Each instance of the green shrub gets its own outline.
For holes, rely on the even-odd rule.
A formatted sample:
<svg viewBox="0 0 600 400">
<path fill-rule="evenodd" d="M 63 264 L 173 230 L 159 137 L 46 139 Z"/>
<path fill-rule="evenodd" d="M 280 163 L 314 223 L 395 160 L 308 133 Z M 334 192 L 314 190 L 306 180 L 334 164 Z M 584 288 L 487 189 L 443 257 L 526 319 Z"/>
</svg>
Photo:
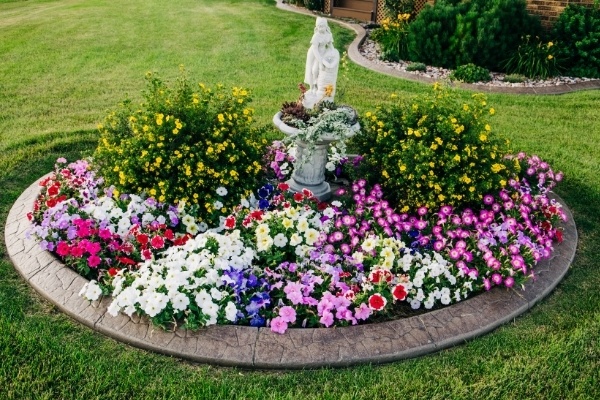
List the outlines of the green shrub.
<svg viewBox="0 0 600 400">
<path fill-rule="evenodd" d="M 324 5 L 324 4 L 323 0 L 304 0 L 303 4 L 308 10 L 319 11 L 323 11 Z"/>
<path fill-rule="evenodd" d="M 517 51 L 506 61 L 504 69 L 510 73 L 522 74 L 529 78 L 539 78 L 544 79 L 558 75 L 561 71 L 557 61 L 556 52 L 556 48 L 553 42 L 543 43 L 538 36 L 534 40 L 528 35 L 522 38 L 522 42 Z"/>
<path fill-rule="evenodd" d="M 559 17 L 553 28 L 553 36 L 557 41 L 558 53 L 568 71 L 568 75 L 596 78 L 600 78 L 600 9 L 598 5 L 591 7 L 587 7 L 580 5 L 569 4 L 564 10 Z"/>
<path fill-rule="evenodd" d="M 388 17 L 383 20 L 380 27 L 374 30 L 371 34 L 371 38 L 379 44 L 381 49 L 383 59 L 391 61 L 397 61 L 406 59 L 408 55 L 408 44 L 407 39 L 410 14 L 399 14 L 395 17 Z"/>
<path fill-rule="evenodd" d="M 523 75 L 519 74 L 507 74 L 509 75 L 505 75 L 505 77 L 503 79 L 504 82 L 513 83 L 521 83 L 525 81 L 526 81 L 527 77 Z"/>
<path fill-rule="evenodd" d="M 509 174 L 516 167 L 504 158 L 508 150 L 507 142 L 502 142 L 495 138 L 487 118 L 495 112 L 487 104 L 486 98 L 481 94 L 475 94 L 468 102 L 460 102 L 447 91 L 436 84 L 432 94 L 421 97 L 415 101 L 406 101 L 390 106 L 378 108 L 376 112 L 368 112 L 362 122 L 363 132 L 355 137 L 355 145 L 364 158 L 360 172 L 372 183 L 380 183 L 393 206 L 404 212 L 423 206 L 435 208 L 445 204 L 461 207 L 478 203 L 484 194 L 491 193 L 506 185 Z"/>
<path fill-rule="evenodd" d="M 153 74 L 147 73 L 148 90 L 144 93 L 145 101 L 139 108 L 126 101 L 118 111 L 109 113 L 104 124 L 99 127 L 101 136 L 94 158 L 102 176 L 120 192 L 129 193 L 145 193 L 162 202 L 177 203 L 184 201 L 188 204 L 197 205 L 200 219 L 217 224 L 221 215 L 228 212 L 256 187 L 255 178 L 261 169 L 262 147 L 264 143 L 257 129 L 253 128 L 253 111 L 248 105 L 250 99 L 247 90 L 235 87 L 229 90 L 220 85 L 212 89 L 201 84 L 193 88 L 182 74 L 175 88 L 170 88 Z"/>
<path fill-rule="evenodd" d="M 426 71 L 427 67 L 424 63 L 418 62 L 410 62 L 406 67 L 406 71 L 410 71 L 408 72 L 415 71 L 419 71 L 423 72 Z"/>
<path fill-rule="evenodd" d="M 487 82 L 491 80 L 490 71 L 485 68 L 477 66 L 471 63 L 463 65 L 460 66 L 450 74 L 450 79 L 469 83 L 480 82 Z"/>
<path fill-rule="evenodd" d="M 460 65 L 471 63 L 498 71 L 502 62 L 518 48 L 521 36 L 528 34 L 540 34 L 541 26 L 538 18 L 527 13 L 525 0 L 474 0 L 462 2 L 439 0 L 432 6 L 426 6 L 410 26 L 408 38 L 410 59 L 448 68 L 455 68 Z"/>
<path fill-rule="evenodd" d="M 453 68 L 455 65 L 455 55 L 450 52 L 450 40 L 456 29 L 456 22 L 458 14 L 465 5 L 454 6 L 446 1 L 441 0 L 436 2 L 432 7 L 428 3 L 409 26 L 409 33 L 407 38 L 408 46 L 409 59 L 413 61 L 418 61 L 426 64 L 440 67 Z"/>
<path fill-rule="evenodd" d="M 415 6 L 416 0 L 384 0 L 384 9 L 388 16 L 394 17 L 400 14 L 409 14 L 413 15 L 415 11 Z"/>
</svg>

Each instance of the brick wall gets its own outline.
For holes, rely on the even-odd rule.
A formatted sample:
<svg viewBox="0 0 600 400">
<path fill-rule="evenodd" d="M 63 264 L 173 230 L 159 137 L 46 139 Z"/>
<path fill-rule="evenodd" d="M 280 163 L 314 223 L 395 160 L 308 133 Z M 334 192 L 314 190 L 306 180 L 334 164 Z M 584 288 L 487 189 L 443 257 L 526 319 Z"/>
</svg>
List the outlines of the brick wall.
<svg viewBox="0 0 600 400">
<path fill-rule="evenodd" d="M 554 21 L 556 21 L 559 16 L 568 4 L 579 4 L 590 5 L 594 4 L 594 0 L 526 0 L 527 4 L 527 8 L 531 13 L 540 17 L 543 26 L 550 27 Z"/>
</svg>

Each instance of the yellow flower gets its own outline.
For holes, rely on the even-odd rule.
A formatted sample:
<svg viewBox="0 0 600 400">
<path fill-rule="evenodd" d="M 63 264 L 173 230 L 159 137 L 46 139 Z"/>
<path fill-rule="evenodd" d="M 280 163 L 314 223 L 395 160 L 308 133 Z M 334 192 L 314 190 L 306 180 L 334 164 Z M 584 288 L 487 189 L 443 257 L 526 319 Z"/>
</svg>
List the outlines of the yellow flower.
<svg viewBox="0 0 600 400">
<path fill-rule="evenodd" d="M 553 59 L 553 55 L 549 54 L 547 58 L 549 59 L 547 60 L 552 60 Z"/>
<path fill-rule="evenodd" d="M 497 173 L 506 168 L 505 165 L 497 163 L 496 163 L 492 165 L 492 172 Z"/>
<path fill-rule="evenodd" d="M 387 171 L 385 169 L 384 171 L 383 169 L 382 174 L 386 179 L 389 179 L 389 175 Z"/>
<path fill-rule="evenodd" d="M 494 108 L 490 108 L 489 111 L 490 115 L 494 115 L 495 114 L 495 110 Z"/>
<path fill-rule="evenodd" d="M 218 118 L 219 122 L 222 122 L 220 123 L 224 122 L 225 118 L 224 118 L 223 114 L 218 114 Z"/>
<path fill-rule="evenodd" d="M 547 47 L 549 48 L 553 46 L 554 45 L 553 42 L 549 41 L 551 42 L 548 42 Z"/>
<path fill-rule="evenodd" d="M 487 136 L 484 134 L 480 134 L 479 139 L 481 140 L 479 141 L 485 142 L 487 140 Z"/>
<path fill-rule="evenodd" d="M 158 126 L 162 125 L 164 116 L 164 114 L 160 113 L 156 115 L 156 123 Z"/>
</svg>

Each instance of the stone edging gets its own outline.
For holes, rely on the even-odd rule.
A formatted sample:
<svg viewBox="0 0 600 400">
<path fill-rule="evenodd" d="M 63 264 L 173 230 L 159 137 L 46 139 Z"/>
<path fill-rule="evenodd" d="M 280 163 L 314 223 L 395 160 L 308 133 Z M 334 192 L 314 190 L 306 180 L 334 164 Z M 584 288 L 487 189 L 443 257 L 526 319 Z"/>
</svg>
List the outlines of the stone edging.
<svg viewBox="0 0 600 400">
<path fill-rule="evenodd" d="M 300 369 L 328 366 L 341 367 L 364 363 L 382 363 L 415 357 L 453 346 L 482 335 L 519 316 L 551 292 L 565 275 L 575 255 L 577 240 L 577 232 L 570 209 L 564 207 L 569 220 L 564 227 L 564 242 L 555 249 L 551 259 L 540 262 L 536 267 L 538 277 L 536 281 L 528 284 L 525 292 L 497 288 L 451 306 L 414 317 L 374 324 L 335 328 L 290 329 L 283 335 L 272 333 L 270 329 L 241 326 L 211 326 L 194 332 L 182 330 L 174 332 L 166 332 L 153 327 L 145 317 L 132 319 L 122 314 L 115 318 L 105 313 L 111 299 L 106 298 L 92 304 L 77 295 L 87 281 L 39 246 L 35 241 L 26 239 L 25 234 L 30 225 L 26 216 L 39 192 L 39 180 L 25 190 L 10 209 L 5 229 L 7 251 L 15 267 L 27 282 L 46 299 L 77 321 L 116 340 L 141 348 L 198 362 L 247 368 Z"/>
<path fill-rule="evenodd" d="M 430 85 L 440 80 L 432 78 L 394 69 L 394 68 L 372 62 L 361 54 L 359 49 L 366 38 L 366 31 L 361 25 L 331 18 L 327 19 L 354 31 L 358 35 L 349 46 L 348 51 L 348 57 L 355 63 L 365 68 L 387 75 L 411 81 L 429 84 Z M 480 85 L 458 82 L 452 82 L 452 86 L 460 88 L 479 92 L 488 93 L 523 94 L 543 95 L 554 94 L 562 94 L 585 90 L 600 89 L 600 80 L 581 82 L 555 86 L 533 87 L 502 87 L 486 85 Z M 317 16 L 312 12 L 303 8 L 295 7 L 285 4 L 281 0 L 277 0 L 277 7 L 284 10 L 311 16 Z"/>
</svg>

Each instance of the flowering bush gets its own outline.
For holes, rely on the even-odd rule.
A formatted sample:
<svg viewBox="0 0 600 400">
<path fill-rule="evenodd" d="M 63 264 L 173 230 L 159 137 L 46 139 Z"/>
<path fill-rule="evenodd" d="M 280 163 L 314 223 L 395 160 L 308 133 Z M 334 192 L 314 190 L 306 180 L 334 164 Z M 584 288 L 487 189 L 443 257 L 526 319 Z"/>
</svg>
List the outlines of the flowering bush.
<svg viewBox="0 0 600 400">
<path fill-rule="evenodd" d="M 432 94 L 411 103 L 405 102 L 366 113 L 364 121 L 364 133 L 356 136 L 355 141 L 359 151 L 364 157 L 362 173 L 371 183 L 381 183 L 394 207 L 406 211 L 420 207 L 436 208 L 442 205 L 462 206 L 479 204 L 483 194 L 498 190 L 506 185 L 508 178 L 516 166 L 504 158 L 508 150 L 508 146 L 496 139 L 486 118 L 495 113 L 494 109 L 489 107 L 484 96 L 480 94 L 473 95 L 471 101 L 457 103 L 447 91 L 436 84 Z"/>
<path fill-rule="evenodd" d="M 533 40 L 530 35 L 522 37 L 522 42 L 517 51 L 506 61 L 505 68 L 507 72 L 522 74 L 530 78 L 537 78 L 544 79 L 558 75 L 561 69 L 557 61 L 554 43 L 550 41 L 546 43 L 542 42 L 538 36 Z"/>
<path fill-rule="evenodd" d="M 249 93 L 244 89 L 234 87 L 230 92 L 220 85 L 213 89 L 201 84 L 194 90 L 184 76 L 180 77 L 175 88 L 170 88 L 150 72 L 147 78 L 149 88 L 144 95 L 146 100 L 137 111 L 126 101 L 118 111 L 109 114 L 104 125 L 100 126 L 101 139 L 94 156 L 94 161 L 100 169 L 101 175 L 120 192 L 133 193 L 145 193 L 161 202 L 176 204 L 180 202 L 197 205 L 200 219 L 211 224 L 219 223 L 219 216 L 227 213 L 254 189 L 257 174 L 261 169 L 262 146 L 263 140 L 253 125 L 253 109 L 249 107 Z"/>
<path fill-rule="evenodd" d="M 409 23 L 411 16 L 408 12 L 403 14 L 398 14 L 396 18 L 388 17 L 384 18 L 381 23 L 381 27 L 373 30 L 370 37 L 380 45 L 383 59 L 393 61 L 406 60 L 408 57 L 408 45 Z"/>
<path fill-rule="evenodd" d="M 200 123 L 224 133 L 221 151 L 235 157 L 233 150 L 245 147 L 226 132 L 242 132 L 247 123 L 224 111 L 222 125 L 204 117 L 212 112 L 218 122 L 220 113 L 210 108 L 216 100 L 230 101 L 230 112 L 246 101 L 241 92 L 231 98 L 219 89 L 205 92 L 203 116 L 196 115 L 195 94 L 181 89 L 179 98 L 157 82 L 146 110 L 127 117 L 111 117 L 98 152 L 101 156 L 100 173 L 87 159 L 68 164 L 65 159 L 58 159 L 53 173 L 40 181 L 41 191 L 28 217 L 34 223 L 27 234 L 36 238 L 44 250 L 52 251 L 89 280 L 79 294 L 92 302 L 104 295 L 113 295 L 108 314 L 144 315 L 160 326 L 171 330 L 181 326 L 192 329 L 219 323 L 245 324 L 283 333 L 290 327 L 323 327 L 353 325 L 389 317 L 400 307 L 425 310 L 461 301 L 476 292 L 498 286 L 519 287 L 534 276 L 534 264 L 551 255 L 554 241 L 563 241 L 559 222 L 566 218 L 560 204 L 550 198 L 548 193 L 563 177 L 537 156 L 507 155 L 493 139 L 485 116 L 494 112 L 478 94 L 458 108 L 438 86 L 432 98 L 367 114 L 368 132 L 357 140 L 364 152 L 365 177 L 337 190 L 332 203 L 319 202 L 307 188 L 294 194 L 287 183 L 274 183 L 288 175 L 293 152 L 283 143 L 274 142 L 262 159 L 272 180 L 250 194 L 242 187 L 229 186 L 231 173 L 212 181 L 213 187 L 194 186 L 222 215 L 215 213 L 192 195 L 167 204 L 159 182 L 153 197 L 149 182 L 164 172 L 157 165 L 141 173 L 139 191 L 120 193 L 101 173 L 107 171 L 127 183 L 131 165 L 145 165 L 130 157 L 146 138 L 149 152 L 159 154 L 178 140 L 180 131 Z M 197 152 L 210 141 L 185 138 L 182 143 L 191 143 L 185 160 L 165 163 L 165 170 L 175 171 L 191 159 L 201 159 Z M 336 149 L 330 152 L 329 170 L 354 165 L 361 156 L 350 162 Z M 167 123 L 173 123 L 171 142 L 159 137 Z M 249 174 L 255 163 L 241 163 Z M 208 156 L 202 163 L 216 167 Z M 210 179 L 200 173 L 195 179 Z M 179 182 L 192 182 L 189 176 Z M 239 195 L 234 203 L 231 193 Z"/>
</svg>

